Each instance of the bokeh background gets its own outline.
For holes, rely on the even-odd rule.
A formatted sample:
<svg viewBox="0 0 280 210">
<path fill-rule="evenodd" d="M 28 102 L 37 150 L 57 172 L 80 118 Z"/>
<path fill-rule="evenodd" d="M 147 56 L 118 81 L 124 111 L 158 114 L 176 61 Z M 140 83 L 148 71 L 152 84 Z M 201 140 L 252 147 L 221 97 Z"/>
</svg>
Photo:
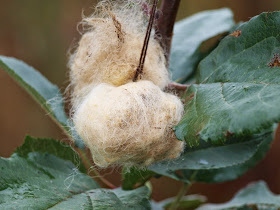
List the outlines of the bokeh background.
<svg viewBox="0 0 280 210">
<path fill-rule="evenodd" d="M 87 15 L 93 11 L 93 7 L 96 2 L 95 0 L 50 0 L 46 1 L 30 0 L 0 0 L 0 55 L 12 56 L 25 61 L 36 68 L 52 82 L 56 84 L 64 91 L 68 84 L 67 69 L 67 56 L 69 49 L 79 40 L 79 34 L 77 30 L 77 23 L 81 20 L 82 12 Z M 0 156 L 9 157 L 15 148 L 21 144 L 26 134 L 38 137 L 49 137 L 61 140 L 66 138 L 63 134 L 36 103 L 4 72 L 0 70 Z M 266 158 L 255 168 L 242 177 L 237 180 L 221 184 L 195 184 L 191 189 L 189 193 L 199 193 L 208 196 L 210 202 L 224 202 L 231 198 L 236 191 L 251 181 L 263 179 L 268 183 L 271 190 L 276 193 L 280 193 L 280 171 L 278 162 L 280 159 L 280 132 L 277 132 L 276 140 Z M 178 16 L 178 20 L 202 10 L 215 9 L 223 7 L 228 7 L 232 9 L 235 15 L 235 21 L 246 21 L 250 18 L 264 11 L 271 11 L 280 10 L 280 1 L 273 0 L 182 0 Z M 182 183 L 166 178 L 152 180 L 154 192 L 153 193 L 153 198 L 159 200 L 176 195 Z M 106 171 L 106 177 L 116 185 L 120 185 L 120 178 L 119 171 Z"/>
</svg>

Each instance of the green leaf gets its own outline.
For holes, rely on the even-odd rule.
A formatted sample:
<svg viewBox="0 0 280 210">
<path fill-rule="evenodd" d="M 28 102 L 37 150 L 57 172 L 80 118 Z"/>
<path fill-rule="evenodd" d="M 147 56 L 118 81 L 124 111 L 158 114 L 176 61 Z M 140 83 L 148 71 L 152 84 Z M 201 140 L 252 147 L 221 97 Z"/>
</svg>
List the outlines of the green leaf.
<svg viewBox="0 0 280 210">
<path fill-rule="evenodd" d="M 133 168 L 123 168 L 122 175 L 123 176 L 122 187 L 125 190 L 130 190 L 143 185 L 152 177 L 156 174 L 155 173 L 146 169 L 142 169 L 142 170 L 135 167 L 131 167 Z"/>
<path fill-rule="evenodd" d="M 136 209 L 143 210 L 150 209 L 149 195 L 150 193 L 147 187 L 143 186 L 145 187 L 138 188 L 132 191 L 125 191 L 119 188 L 117 189 L 112 190 L 102 189 L 97 189 L 89 191 L 88 192 L 88 197 L 91 203 L 91 207 L 90 209 L 98 210 L 100 209 L 105 210 L 110 209 L 114 210 L 116 209 L 125 210 Z M 59 205 L 58 207 L 54 209 L 67 209 L 65 205 Z M 81 207 L 77 208 L 75 209 L 81 209 L 79 208 Z"/>
<path fill-rule="evenodd" d="M 263 137 L 264 139 L 258 146 L 256 153 L 248 160 L 243 163 L 229 167 L 219 168 L 220 169 L 200 170 L 197 171 L 193 170 L 181 170 L 183 178 L 186 182 L 192 178 L 193 174 L 195 174 L 194 180 L 197 182 L 216 183 L 224 182 L 234 180 L 241 176 L 245 173 L 250 169 L 256 166 L 259 161 L 261 161 L 269 150 L 273 139 L 272 136 L 268 136 L 267 138 Z"/>
<path fill-rule="evenodd" d="M 257 133 L 266 128 L 271 126 L 274 123 L 280 121 L 280 111 L 279 107 L 280 99 L 280 85 L 273 85 L 246 83 L 215 83 L 213 84 L 192 85 L 187 92 L 187 102 L 185 105 L 185 113 L 183 118 L 180 123 L 176 126 L 176 132 L 177 138 L 186 140 L 191 145 L 197 145 L 199 138 L 200 138 L 206 141 L 210 140 L 213 143 L 220 143 L 226 141 L 229 136 L 250 136 L 254 133 Z"/>
<path fill-rule="evenodd" d="M 276 85 L 280 83 L 280 74 L 279 67 L 272 68 L 268 65 L 273 57 L 273 53 L 279 53 L 280 39 L 280 12 L 272 12 L 268 13 L 263 13 L 250 19 L 251 20 L 240 25 L 235 29 L 241 31 L 241 35 L 237 37 L 229 35 L 222 40 L 217 48 L 206 58 L 199 64 L 199 75 L 198 82 L 201 83 L 230 82 L 262 84 L 266 83 L 271 85 L 271 83 Z"/>
<path fill-rule="evenodd" d="M 265 209 L 276 210 L 280 208 L 280 195 L 276 195 L 271 192 L 268 188 L 265 182 L 261 181 L 256 183 L 255 183 L 248 186 L 237 193 L 232 200 L 226 203 L 222 204 L 207 204 L 200 207 L 199 210 L 213 210 L 234 209 Z"/>
<path fill-rule="evenodd" d="M 210 146 L 201 144 L 199 148 L 187 149 L 178 159 L 171 161 L 163 161 L 149 167 L 150 170 L 161 175 L 167 176 L 176 180 L 182 181 L 187 183 L 191 180 L 201 182 L 222 182 L 234 179 L 244 174 L 248 170 L 256 165 L 265 155 L 268 150 L 273 138 L 272 133 L 268 133 L 260 135 L 256 135 L 249 140 L 250 141 L 238 140 L 241 142 L 237 143 L 235 138 L 230 141 L 235 143 L 222 146 Z"/>
<path fill-rule="evenodd" d="M 61 124 L 66 125 L 67 123 L 67 117 L 64 111 L 63 98 L 57 86 L 56 86 L 51 83 L 42 75 L 32 67 L 17 59 L 3 56 L 0 56 L 0 66 L 28 92 L 38 103 L 42 105 L 45 110 L 49 113 Z"/>
<path fill-rule="evenodd" d="M 268 65 L 272 58 L 274 53 L 278 53 L 280 48 L 280 12 L 274 12 L 272 13 L 264 13 L 251 19 L 249 22 L 242 24 L 236 29 L 242 32 L 239 37 L 231 36 L 230 35 L 223 39 L 215 50 L 199 64 L 199 77 L 198 81 L 201 85 L 194 85 L 189 88 L 186 95 L 185 113 L 183 118 L 176 128 L 176 134 L 179 139 L 184 139 L 191 145 L 197 144 L 199 139 L 208 140 L 216 143 L 226 141 L 228 134 L 239 136 L 249 136 L 272 125 L 280 120 L 280 111 L 279 107 L 280 97 L 280 67 L 271 67 Z"/>
<path fill-rule="evenodd" d="M 64 144 L 56 140 L 54 140 L 46 138 L 35 138 L 30 136 L 26 136 L 23 145 L 15 150 L 15 153 L 24 158 L 28 158 L 29 153 L 32 152 L 38 152 L 51 154 L 57 157 L 62 159 L 71 161 L 77 167 L 78 167 L 81 172 L 86 173 L 86 169 L 81 160 L 78 153 L 77 153 L 72 149 L 70 145 Z"/>
<path fill-rule="evenodd" d="M 194 209 L 198 207 L 202 204 L 206 202 L 207 198 L 205 196 L 197 195 L 187 195 L 189 196 L 184 196 L 180 201 L 178 205 L 178 209 L 190 210 Z M 174 198 L 169 198 L 165 200 L 158 202 L 152 202 L 152 210 L 160 210 L 169 209 L 174 201 L 176 200 L 176 197 L 172 197 Z"/>
<path fill-rule="evenodd" d="M 233 16 L 232 11 L 226 8 L 221 9 L 201 12 L 187 18 L 176 23 L 174 29 L 174 35 L 172 41 L 171 53 L 170 62 L 170 69 L 172 73 L 172 79 L 179 82 L 185 82 L 195 69 L 198 63 L 204 56 L 208 51 L 204 52 L 201 51 L 200 47 L 203 42 L 219 34 L 229 31 L 234 24 Z"/>
<path fill-rule="evenodd" d="M 80 172 L 74 164 L 69 159 L 70 156 L 75 157 L 75 152 L 67 145 L 54 143 L 55 140 L 48 139 L 32 139 L 28 137 L 26 142 L 9 158 L 0 158 L 0 209 L 23 209 L 27 208 L 38 209 L 46 209 L 54 206 L 62 202 L 66 202 L 73 199 L 81 206 L 89 202 L 87 198 L 86 192 L 99 187 L 98 184 L 93 181 L 92 178 Z M 53 151 L 50 153 L 57 153 L 61 158 L 55 156 L 55 155 L 47 153 L 47 151 Z M 46 142 L 49 142 L 50 147 L 47 147 L 45 152 L 43 147 L 47 145 Z M 31 142 L 35 143 L 34 148 L 30 144 Z M 40 149 L 39 147 L 40 142 L 43 142 Z M 51 147 L 57 147 L 52 150 Z M 30 149 L 30 152 L 26 152 Z"/>
<path fill-rule="evenodd" d="M 149 200 L 150 192 L 146 186 L 132 191 L 124 191 L 120 189 L 111 190 L 103 189 L 96 189 L 100 187 L 92 178 L 80 172 L 77 168 L 80 164 L 80 160 L 70 146 L 50 139 L 35 139 L 27 136 L 24 144 L 9 158 L 0 158 L 0 209 L 74 209 L 148 209 L 150 205 Z M 75 165 L 77 162 L 78 166 Z"/>
<path fill-rule="evenodd" d="M 75 137 L 76 144 L 81 148 L 83 147 L 83 143 L 77 135 L 71 129 L 72 126 L 67 117 L 64 110 L 64 100 L 62 95 L 60 91 L 56 85 L 54 85 L 49 81 L 39 72 L 32 67 L 21 61 L 10 57 L 0 56 L 0 67 L 4 70 L 21 86 L 30 94 L 57 123 L 59 125 L 64 129 L 71 135 Z"/>
</svg>

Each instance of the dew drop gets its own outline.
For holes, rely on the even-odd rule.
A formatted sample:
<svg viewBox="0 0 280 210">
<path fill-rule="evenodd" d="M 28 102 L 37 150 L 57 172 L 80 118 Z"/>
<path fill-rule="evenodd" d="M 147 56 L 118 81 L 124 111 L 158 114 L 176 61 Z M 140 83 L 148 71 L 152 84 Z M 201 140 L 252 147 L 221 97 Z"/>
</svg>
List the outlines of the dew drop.
<svg viewBox="0 0 280 210">
<path fill-rule="evenodd" d="M 199 159 L 199 164 L 203 165 L 207 165 L 208 163 L 208 161 L 201 159 L 200 161 Z"/>
</svg>

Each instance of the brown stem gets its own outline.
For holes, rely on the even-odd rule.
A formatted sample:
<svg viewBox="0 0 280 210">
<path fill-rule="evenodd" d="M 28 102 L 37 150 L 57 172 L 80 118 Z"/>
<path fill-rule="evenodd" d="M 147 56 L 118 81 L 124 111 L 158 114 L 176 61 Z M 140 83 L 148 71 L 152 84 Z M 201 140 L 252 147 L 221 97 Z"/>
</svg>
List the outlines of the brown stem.
<svg viewBox="0 0 280 210">
<path fill-rule="evenodd" d="M 145 37 L 143 46 L 140 58 L 139 64 L 137 68 L 136 73 L 134 77 L 133 82 L 137 81 L 139 74 L 140 76 L 143 72 L 144 65 L 147 51 L 148 47 L 148 45 L 150 37 L 153 24 L 156 11 L 156 8 L 159 0 L 154 0 L 151 14 L 149 22 L 147 29 L 146 35 Z"/>
<path fill-rule="evenodd" d="M 173 34 L 173 30 L 180 2 L 180 0 L 162 0 L 161 7 L 160 6 L 161 14 L 161 15 L 158 20 L 156 26 L 156 37 L 165 51 L 166 60 L 169 61 L 169 56 L 170 52 L 171 42 Z"/>
<path fill-rule="evenodd" d="M 167 88 L 171 89 L 175 89 L 179 91 L 184 91 L 189 87 L 191 86 L 186 84 L 181 84 L 177 83 L 173 82 L 175 83 L 169 83 L 167 87 Z"/>
</svg>

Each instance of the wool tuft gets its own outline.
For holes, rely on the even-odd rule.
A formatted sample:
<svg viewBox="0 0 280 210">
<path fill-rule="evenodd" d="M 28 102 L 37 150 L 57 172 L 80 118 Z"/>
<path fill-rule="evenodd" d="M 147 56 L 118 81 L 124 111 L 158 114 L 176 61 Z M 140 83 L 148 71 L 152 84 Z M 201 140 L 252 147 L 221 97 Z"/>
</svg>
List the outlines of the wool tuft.
<svg viewBox="0 0 280 210">
<path fill-rule="evenodd" d="M 181 154 L 184 148 L 184 142 L 178 141 L 173 131 L 173 127 L 179 123 L 183 113 L 183 104 L 177 96 L 161 91 L 170 83 L 164 52 L 153 33 L 150 39 L 143 72 L 138 78 L 138 82 L 132 82 L 138 66 L 149 19 L 147 11 L 143 10 L 143 2 L 135 0 L 120 0 L 114 1 L 104 0 L 98 4 L 93 15 L 84 18 L 82 22 L 85 31 L 80 40 L 77 49 L 70 58 L 69 62 L 72 97 L 72 116 L 75 128 L 90 150 L 94 161 L 96 165 L 103 168 L 116 165 L 145 167 L 157 161 L 176 158 Z"/>
<path fill-rule="evenodd" d="M 159 160 L 172 159 L 178 157 L 184 149 L 184 143 L 177 140 L 172 128 L 180 121 L 183 113 L 183 105 L 179 98 L 171 94 L 165 93 L 157 86 L 153 83 L 149 81 L 139 81 L 125 84 L 118 87 L 108 84 L 103 83 L 96 86 L 92 86 L 92 88 L 81 104 L 77 108 L 73 117 L 75 127 L 82 138 L 90 149 L 95 164 L 100 167 L 105 167 L 117 165 L 145 167 Z"/>
<path fill-rule="evenodd" d="M 139 61 L 149 18 L 142 7 L 141 1 L 123 0 L 114 2 L 106 0 L 99 3 L 96 8 L 94 14 L 89 17 L 85 17 L 82 22 L 86 32 L 82 36 L 79 42 L 77 49 L 71 57 L 69 62 L 71 85 L 73 88 L 73 103 L 76 104 L 80 102 L 81 98 L 88 94 L 89 86 L 96 85 L 103 83 L 107 83 L 117 87 L 125 84 L 131 82 L 135 74 Z M 143 72 L 139 80 L 147 80 L 151 81 L 162 89 L 170 82 L 163 49 L 152 34 L 149 44 Z"/>
</svg>

